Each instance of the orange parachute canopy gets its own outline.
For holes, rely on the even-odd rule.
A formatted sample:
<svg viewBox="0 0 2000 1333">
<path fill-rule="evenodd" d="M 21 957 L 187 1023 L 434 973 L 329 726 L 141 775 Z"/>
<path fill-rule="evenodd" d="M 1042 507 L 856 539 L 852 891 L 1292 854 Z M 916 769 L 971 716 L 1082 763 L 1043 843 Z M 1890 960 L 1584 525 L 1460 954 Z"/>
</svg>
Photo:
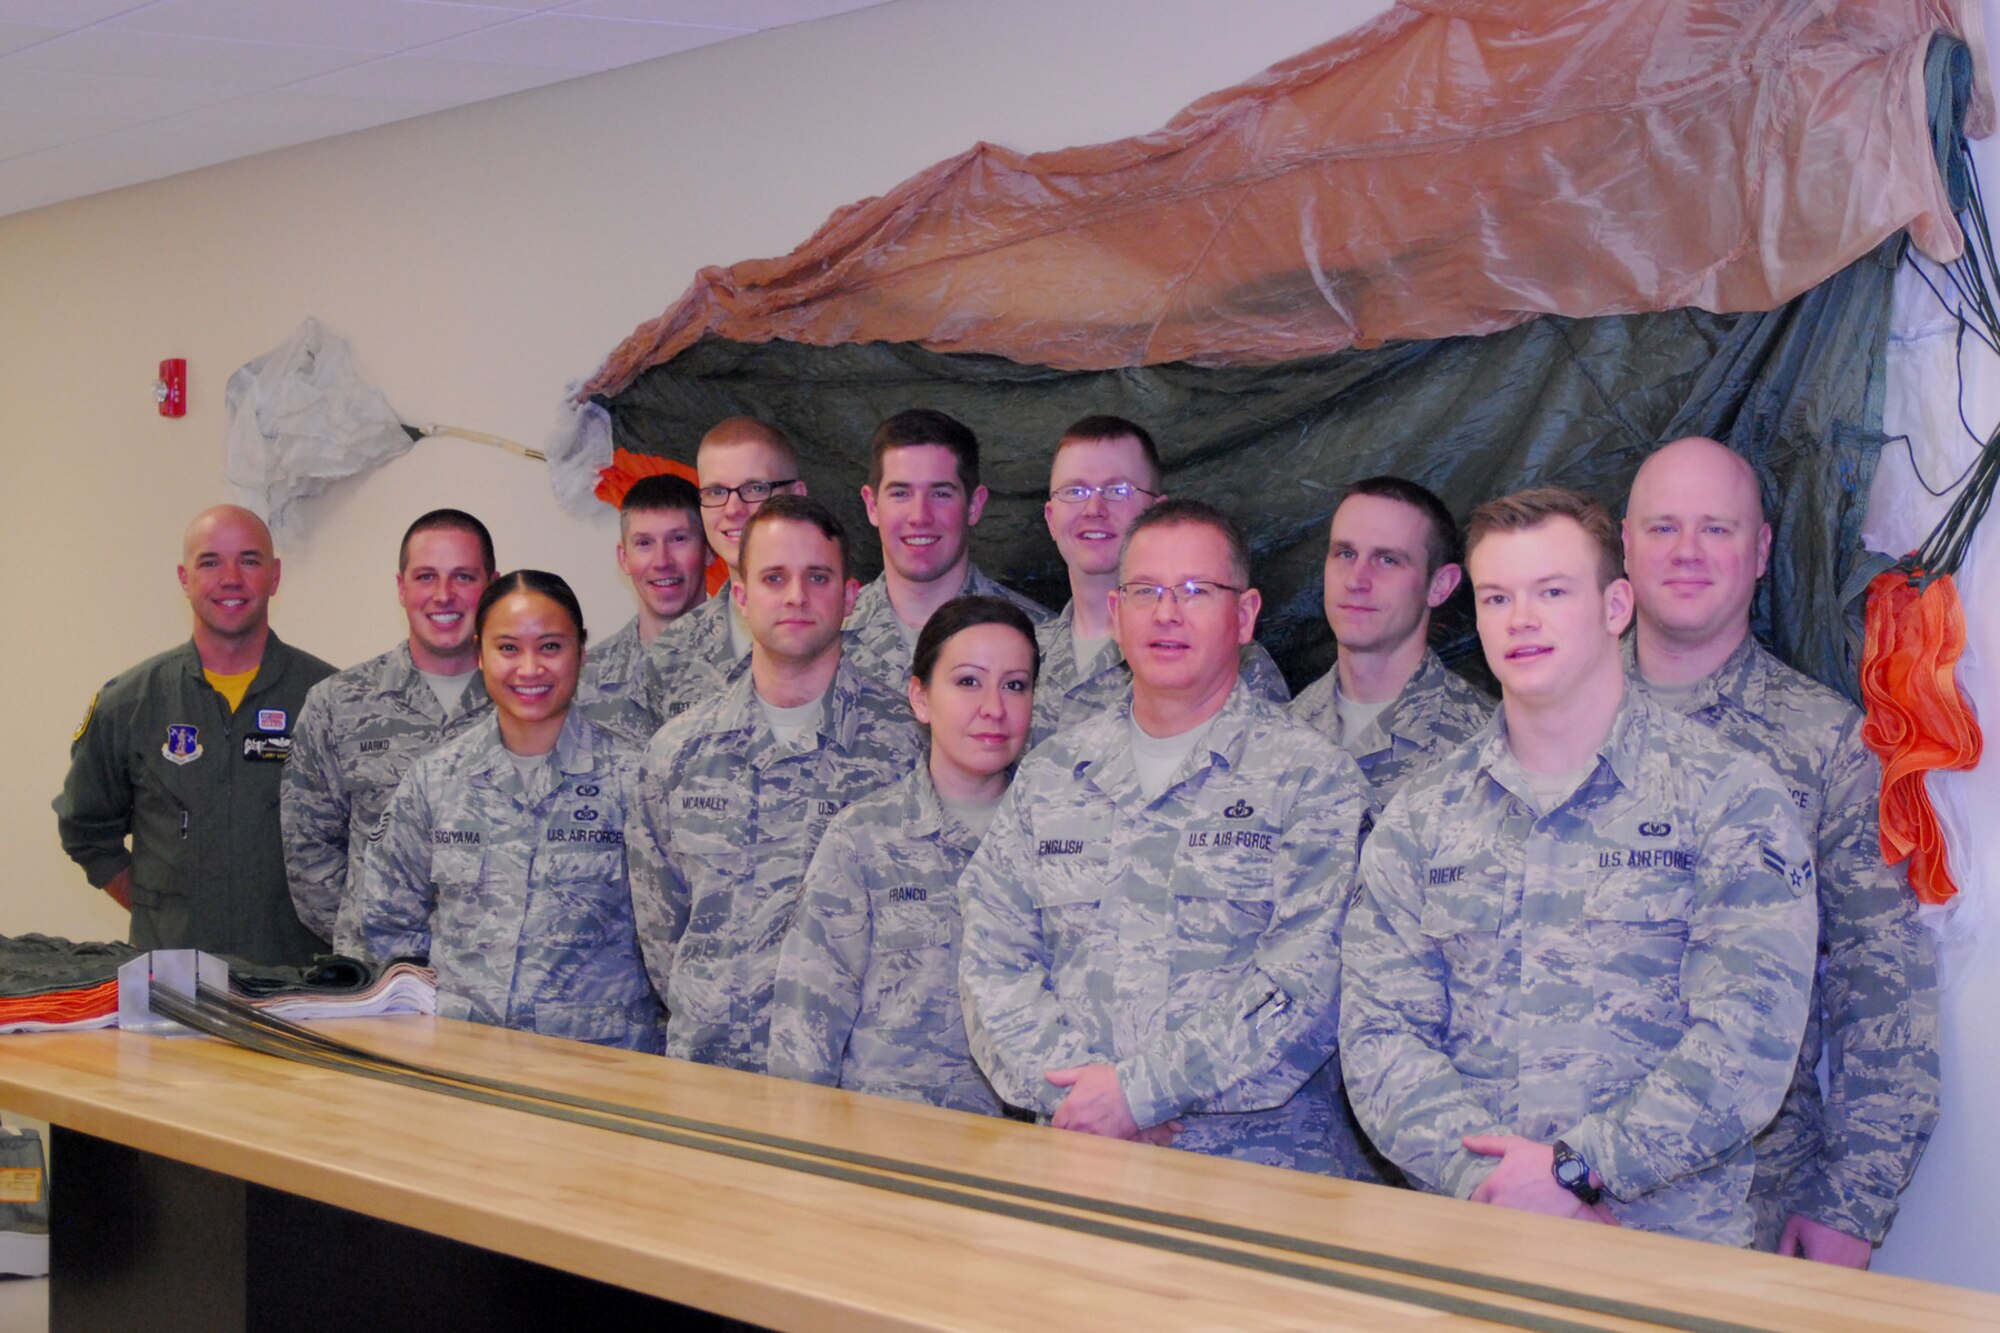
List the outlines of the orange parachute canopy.
<svg viewBox="0 0 2000 1333">
<path fill-rule="evenodd" d="M 1880 757 L 1884 766 L 1880 813 L 1880 844 L 1888 864 L 1910 860 L 1909 879 L 1920 901 L 1932 905 L 1946 903 L 1959 891 L 1949 872 L 1943 832 L 1923 778 L 1929 770 L 1969 769 L 1979 762 L 1983 740 L 1972 708 L 1957 686 L 1953 669 L 1967 642 L 1963 610 L 1950 574 L 1927 580 L 1898 567 L 1872 580 L 1867 598 L 1865 647 L 1860 679 L 1867 715 L 1862 738 Z"/>
<path fill-rule="evenodd" d="M 655 455 L 638 453 L 619 448 L 614 450 L 613 464 L 599 470 L 597 483 L 593 490 L 594 496 L 615 508 L 619 507 L 632 486 L 644 477 L 661 474 L 678 476 L 693 484 L 699 484 L 695 470 L 683 463 Z M 712 557 L 706 569 L 705 580 L 708 594 L 714 596 L 728 581 L 727 567 L 719 557 Z"/>
<path fill-rule="evenodd" d="M 1399 341 L 1494 333 L 1546 314 L 1585 317 L 1695 307 L 1722 313 L 1769 310 L 1813 287 L 1906 227 L 1918 250 L 1943 262 L 1963 249 L 1928 131 L 1924 60 L 1933 35 L 1978 24 L 1976 0 L 1405 0 L 1372 22 L 1191 105 L 1158 131 L 1116 142 L 1029 154 L 983 143 L 836 213 L 790 255 L 703 269 L 682 298 L 618 346 L 577 398 L 616 396 L 643 372 L 708 339 L 831 346 L 884 342 L 1070 370 L 1280 363 Z M 1992 112 L 1982 77 L 1967 119 L 1972 134 L 1987 133 Z"/>
</svg>

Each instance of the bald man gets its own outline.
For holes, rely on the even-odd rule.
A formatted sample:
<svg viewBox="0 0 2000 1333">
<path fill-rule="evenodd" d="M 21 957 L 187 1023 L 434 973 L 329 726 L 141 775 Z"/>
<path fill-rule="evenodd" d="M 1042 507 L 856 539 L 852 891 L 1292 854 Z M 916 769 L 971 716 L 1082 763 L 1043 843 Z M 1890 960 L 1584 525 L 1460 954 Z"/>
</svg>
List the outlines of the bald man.
<svg viewBox="0 0 2000 1333">
<path fill-rule="evenodd" d="M 1939 1071 L 1934 951 L 1903 874 L 1884 865 L 1878 835 L 1880 764 L 1859 738 L 1862 714 L 1845 699 L 1779 662 L 1749 635 L 1749 613 L 1756 582 L 1767 567 L 1772 539 L 1756 474 L 1739 455 L 1713 440 L 1691 436 L 1650 455 L 1634 480 L 1622 531 L 1626 563 L 1637 597 L 1636 635 L 1628 650 L 1628 672 L 1640 691 L 1762 759 L 1785 783 L 1811 840 L 1818 869 L 1819 961 L 1801 1056 L 1782 1111 L 1756 1141 L 1753 1197 L 1760 1248 L 1862 1268 L 1888 1228 L 1938 1115 Z M 1817 1070 L 1823 1056 L 1827 1068 L 1824 1098 Z"/>
<path fill-rule="evenodd" d="M 194 615 L 191 640 L 111 679 L 94 697 L 73 739 L 70 772 L 54 804 L 62 845 L 90 881 L 131 912 L 131 943 L 141 948 L 195 948 L 266 964 L 305 964 L 323 945 L 299 920 L 287 888 L 278 817 L 279 779 L 291 748 L 293 723 L 309 689 L 334 671 L 328 663 L 282 643 L 268 625 L 268 604 L 282 573 L 266 524 L 247 509 L 225 504 L 203 511 L 188 527 L 177 577 Z"/>
</svg>

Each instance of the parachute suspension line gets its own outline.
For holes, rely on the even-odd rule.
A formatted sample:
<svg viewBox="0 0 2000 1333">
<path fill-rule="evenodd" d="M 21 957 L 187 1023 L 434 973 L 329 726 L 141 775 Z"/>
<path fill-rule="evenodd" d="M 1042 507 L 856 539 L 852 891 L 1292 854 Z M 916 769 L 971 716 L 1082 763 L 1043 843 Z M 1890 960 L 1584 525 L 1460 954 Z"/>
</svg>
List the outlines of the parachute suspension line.
<svg viewBox="0 0 2000 1333">
<path fill-rule="evenodd" d="M 1956 499 L 1920 547 L 1900 563 L 1913 586 L 1924 587 L 1940 576 L 1955 574 L 1962 564 L 1973 533 L 1987 513 L 2000 478 L 2000 425 L 1982 439 L 1964 418 L 1963 344 L 1968 333 L 2000 356 L 2000 268 L 1976 170 L 1968 144 L 1961 135 L 1957 149 L 1968 173 L 1968 202 L 1960 216 L 1967 242 L 1960 257 L 1943 267 L 1957 301 L 1948 300 L 1919 265 L 1917 271 L 1959 325 L 1959 416 L 1969 435 L 1980 444 L 1980 452 L 1962 476 Z"/>
</svg>

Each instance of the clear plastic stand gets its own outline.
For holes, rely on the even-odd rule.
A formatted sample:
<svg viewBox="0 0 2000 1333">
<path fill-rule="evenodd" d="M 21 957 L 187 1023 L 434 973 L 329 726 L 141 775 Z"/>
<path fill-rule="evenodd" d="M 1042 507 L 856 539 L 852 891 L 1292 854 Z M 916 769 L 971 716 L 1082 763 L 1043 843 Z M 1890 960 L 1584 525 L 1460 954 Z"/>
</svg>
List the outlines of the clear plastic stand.
<svg viewBox="0 0 2000 1333">
<path fill-rule="evenodd" d="M 131 959 L 118 970 L 118 1024 L 121 1029 L 168 1036 L 199 1036 L 193 1029 L 154 1013 L 150 999 L 155 988 L 165 990 L 194 1002 L 197 983 L 226 992 L 229 984 L 227 961 L 220 957 L 187 949 L 156 950 Z"/>
</svg>

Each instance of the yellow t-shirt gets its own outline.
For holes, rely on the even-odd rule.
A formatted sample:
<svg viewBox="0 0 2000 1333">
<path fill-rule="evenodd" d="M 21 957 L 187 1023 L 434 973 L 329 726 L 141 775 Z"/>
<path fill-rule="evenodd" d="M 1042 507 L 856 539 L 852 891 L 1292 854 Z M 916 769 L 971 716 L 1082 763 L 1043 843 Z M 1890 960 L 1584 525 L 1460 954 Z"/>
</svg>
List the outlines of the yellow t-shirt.
<svg viewBox="0 0 2000 1333">
<path fill-rule="evenodd" d="M 207 682 L 225 697 L 232 713 L 239 707 L 260 668 L 252 668 L 247 671 L 229 675 L 224 675 L 204 669 L 204 676 Z"/>
</svg>

